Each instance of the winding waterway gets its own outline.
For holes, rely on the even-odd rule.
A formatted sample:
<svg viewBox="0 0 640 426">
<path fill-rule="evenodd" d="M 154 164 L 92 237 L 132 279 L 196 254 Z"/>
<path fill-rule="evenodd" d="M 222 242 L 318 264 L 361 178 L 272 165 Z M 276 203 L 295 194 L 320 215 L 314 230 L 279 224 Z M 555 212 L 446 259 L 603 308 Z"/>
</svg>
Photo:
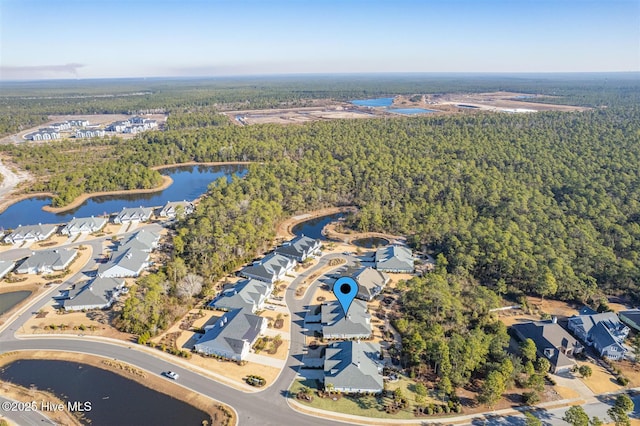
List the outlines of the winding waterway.
<svg viewBox="0 0 640 426">
<path fill-rule="evenodd" d="M 322 230 L 326 225 L 339 219 L 346 216 L 346 213 L 336 213 L 326 216 L 322 216 L 304 221 L 299 223 L 292 228 L 292 233 L 298 236 L 303 235 L 316 239 L 323 239 Z"/>
<path fill-rule="evenodd" d="M 247 173 L 246 165 L 224 165 L 220 166 L 184 166 L 164 169 L 159 172 L 172 178 L 173 182 L 167 189 L 153 193 L 112 195 L 90 198 L 77 208 L 60 213 L 53 213 L 42 210 L 44 206 L 49 205 L 52 200 L 48 197 L 39 197 L 26 199 L 10 206 L 0 214 L 0 230 L 7 229 L 12 229 L 20 225 L 28 225 L 42 223 L 65 223 L 75 217 L 84 217 L 104 215 L 120 211 L 124 207 L 148 207 L 161 206 L 170 201 L 194 200 L 206 192 L 209 184 L 223 176 L 230 180 L 234 175 L 243 176 Z"/>
</svg>

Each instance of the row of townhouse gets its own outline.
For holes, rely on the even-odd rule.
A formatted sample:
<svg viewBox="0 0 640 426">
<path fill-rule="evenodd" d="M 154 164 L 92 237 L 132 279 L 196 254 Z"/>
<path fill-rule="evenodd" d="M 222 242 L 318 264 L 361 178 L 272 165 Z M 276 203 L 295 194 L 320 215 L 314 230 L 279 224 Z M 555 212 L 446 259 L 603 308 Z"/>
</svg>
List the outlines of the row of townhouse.
<svg viewBox="0 0 640 426">
<path fill-rule="evenodd" d="M 640 331 L 640 310 L 636 309 L 623 311 L 618 314 L 611 312 L 599 313 L 585 305 L 578 314 L 569 318 L 567 324 L 567 330 L 560 326 L 555 318 L 547 321 L 537 321 L 518 324 L 511 326 L 519 340 L 531 338 L 536 345 L 539 356 L 547 358 L 551 363 L 553 373 L 570 370 L 576 364 L 571 357 L 583 351 L 585 346 L 590 347 L 601 357 L 613 360 L 622 360 L 627 352 L 624 341 L 628 336 L 631 327 L 635 328 Z"/>
<path fill-rule="evenodd" d="M 156 121 L 151 119 L 147 119 L 142 117 L 137 116 L 129 119 L 125 120 L 116 121 L 108 125 L 105 129 L 107 131 L 119 133 L 137 133 L 143 131 L 149 130 L 159 127 Z"/>
<path fill-rule="evenodd" d="M 25 135 L 25 139 L 34 141 L 53 140 L 60 139 L 60 132 L 72 129 L 74 127 L 81 127 L 83 128 L 89 125 L 89 121 L 81 119 L 76 120 L 69 120 L 50 124 L 45 128 L 41 128 L 37 131 Z"/>
</svg>

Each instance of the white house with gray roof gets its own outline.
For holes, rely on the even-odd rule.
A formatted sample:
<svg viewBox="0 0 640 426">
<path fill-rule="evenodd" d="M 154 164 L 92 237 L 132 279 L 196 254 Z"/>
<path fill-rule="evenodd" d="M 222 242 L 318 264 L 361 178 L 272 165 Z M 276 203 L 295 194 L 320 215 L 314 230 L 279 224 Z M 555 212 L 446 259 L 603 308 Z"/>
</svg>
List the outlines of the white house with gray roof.
<svg viewBox="0 0 640 426">
<path fill-rule="evenodd" d="M 207 355 L 214 355 L 237 361 L 243 361 L 247 356 L 251 348 L 259 336 L 264 333 L 267 327 L 267 322 L 266 318 L 255 315 L 244 309 L 236 309 L 228 312 L 218 319 L 214 325 L 206 328 L 206 332 L 197 342 L 194 347 L 195 351 Z"/>
<path fill-rule="evenodd" d="M 379 361 L 380 357 L 380 345 L 376 343 L 357 341 L 332 342 L 326 349 L 324 365 L 324 382 L 325 390 L 333 390 L 348 393 L 380 393 L 384 387 L 382 371 L 382 365 Z"/>
<path fill-rule="evenodd" d="M 16 273 L 25 274 L 48 274 L 66 269 L 77 255 L 77 250 L 73 249 L 55 249 L 51 250 L 45 250 L 36 252 L 32 252 L 32 255 L 25 259 L 16 269 Z"/>
<path fill-rule="evenodd" d="M 58 225 L 46 224 L 36 224 L 38 225 L 19 226 L 11 233 L 4 237 L 4 241 L 15 245 L 25 242 L 34 242 L 46 240 L 48 238 L 56 231 Z"/>
<path fill-rule="evenodd" d="M 270 283 L 274 283 L 284 279 L 287 273 L 291 272 L 294 268 L 297 262 L 291 258 L 275 253 L 271 253 L 259 261 L 255 262 L 253 265 L 243 268 L 240 272 L 241 275 L 247 277 Z"/>
<path fill-rule="evenodd" d="M 357 270 L 352 276 L 358 284 L 358 292 L 356 296 L 360 300 L 370 301 L 378 295 L 390 280 L 389 276 L 383 272 L 369 267 L 365 267 Z"/>
<path fill-rule="evenodd" d="M 253 313 L 263 308 L 265 302 L 273 290 L 273 284 L 253 279 L 247 279 L 239 282 L 231 288 L 223 290 L 221 294 L 208 305 L 217 309 L 229 311 L 236 309 L 245 309 Z"/>
<path fill-rule="evenodd" d="M 573 332 L 575 336 L 589 346 L 593 346 L 597 353 L 602 357 L 606 357 L 613 360 L 617 360 L 621 359 L 626 351 L 622 343 L 628 335 L 630 330 L 626 325 L 622 323 L 616 314 L 612 312 L 608 312 L 598 313 L 594 310 L 586 306 L 581 309 L 580 314 L 569 318 L 568 323 L 568 329 Z"/>
<path fill-rule="evenodd" d="M 143 229 L 121 241 L 121 246 L 117 249 L 119 250 L 127 248 L 131 248 L 149 253 L 153 251 L 158 245 L 160 238 L 160 234 Z"/>
<path fill-rule="evenodd" d="M 121 247 L 120 249 L 112 253 L 111 259 L 107 263 L 99 265 L 98 270 L 98 275 L 105 278 L 128 277 L 137 277 L 148 265 L 150 256 L 149 252 L 144 251 L 133 248 Z"/>
<path fill-rule="evenodd" d="M 377 249 L 375 255 L 375 261 L 376 269 L 383 272 L 400 273 L 414 273 L 414 258 L 410 249 L 402 246 L 393 245 Z"/>
<path fill-rule="evenodd" d="M 16 264 L 15 262 L 11 261 L 0 260 L 0 279 L 4 278 L 8 273 L 12 271 Z"/>
<path fill-rule="evenodd" d="M 367 303 L 361 300 L 354 299 L 349 309 L 346 318 L 341 306 L 338 301 L 332 301 L 321 304 L 321 325 L 324 339 L 351 339 L 368 338 L 372 335 L 371 317 L 367 310 Z"/>
<path fill-rule="evenodd" d="M 312 256 L 317 255 L 320 251 L 321 244 L 320 241 L 303 235 L 293 239 L 293 240 L 286 242 L 274 250 L 277 253 L 292 258 L 299 262 L 302 262 Z"/>
<path fill-rule="evenodd" d="M 174 202 L 167 202 L 163 208 L 159 211 L 158 216 L 163 217 L 167 217 L 171 219 L 175 218 L 178 216 L 183 217 L 189 215 L 193 213 L 195 209 L 194 203 L 187 201 L 176 201 Z"/>
<path fill-rule="evenodd" d="M 121 212 L 117 214 L 113 221 L 117 224 L 124 224 L 134 222 L 144 222 L 149 221 L 153 214 L 153 209 L 151 208 L 137 207 L 139 208 L 123 208 Z"/>
<path fill-rule="evenodd" d="M 118 278 L 107 278 L 98 276 L 93 280 L 74 290 L 70 290 L 62 302 L 63 306 L 66 311 L 74 311 L 96 309 L 106 309 L 111 307 L 125 288 L 125 283 L 124 279 Z"/>
<path fill-rule="evenodd" d="M 74 218 L 61 229 L 60 232 L 61 234 L 69 236 L 75 236 L 79 234 L 88 234 L 100 231 L 107 223 L 107 218 L 98 217 L 90 216 L 92 217 L 80 218 Z"/>
</svg>

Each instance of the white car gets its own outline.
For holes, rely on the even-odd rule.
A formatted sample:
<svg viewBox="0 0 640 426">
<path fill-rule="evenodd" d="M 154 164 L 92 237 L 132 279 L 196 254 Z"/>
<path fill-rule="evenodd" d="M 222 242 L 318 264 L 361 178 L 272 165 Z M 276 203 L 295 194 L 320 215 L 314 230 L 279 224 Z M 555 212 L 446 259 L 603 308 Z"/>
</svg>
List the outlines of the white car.
<svg viewBox="0 0 640 426">
<path fill-rule="evenodd" d="M 175 372 L 171 371 L 167 371 L 166 373 L 165 371 L 165 376 L 174 380 L 176 380 L 179 378 L 179 374 Z"/>
</svg>

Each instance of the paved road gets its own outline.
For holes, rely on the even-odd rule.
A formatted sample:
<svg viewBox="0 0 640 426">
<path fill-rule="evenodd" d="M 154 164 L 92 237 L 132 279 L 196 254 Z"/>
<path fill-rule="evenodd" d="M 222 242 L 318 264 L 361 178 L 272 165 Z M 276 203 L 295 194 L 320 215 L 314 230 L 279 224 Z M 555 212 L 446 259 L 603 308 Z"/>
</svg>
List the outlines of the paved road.
<svg viewBox="0 0 640 426">
<path fill-rule="evenodd" d="M 301 273 L 288 288 L 286 294 L 286 301 L 292 315 L 291 340 L 291 351 L 285 367 L 275 383 L 265 390 L 257 393 L 246 393 L 219 383 L 181 366 L 137 349 L 136 344 L 130 347 L 117 345 L 86 337 L 43 337 L 18 339 L 14 335 L 15 331 L 40 308 L 50 301 L 49 297 L 58 289 L 54 287 L 46 295 L 8 325 L 0 334 L 1 352 L 17 350 L 57 350 L 92 354 L 115 359 L 132 364 L 153 374 L 159 374 L 163 371 L 171 370 L 181 374 L 177 384 L 230 405 L 237 411 L 240 425 L 309 425 L 330 426 L 337 422 L 308 416 L 295 411 L 288 406 L 285 396 L 288 388 L 296 376 L 304 344 L 304 337 L 301 328 L 306 309 L 314 293 L 317 282 L 307 290 L 305 297 L 301 300 L 295 299 L 295 290 L 300 283 L 316 271 L 326 266 L 329 260 L 341 256 L 337 255 L 327 255 L 321 259 L 317 265 Z M 82 271 L 95 269 L 95 262 L 89 262 Z M 102 244 L 96 240 L 95 244 Z"/>
</svg>

